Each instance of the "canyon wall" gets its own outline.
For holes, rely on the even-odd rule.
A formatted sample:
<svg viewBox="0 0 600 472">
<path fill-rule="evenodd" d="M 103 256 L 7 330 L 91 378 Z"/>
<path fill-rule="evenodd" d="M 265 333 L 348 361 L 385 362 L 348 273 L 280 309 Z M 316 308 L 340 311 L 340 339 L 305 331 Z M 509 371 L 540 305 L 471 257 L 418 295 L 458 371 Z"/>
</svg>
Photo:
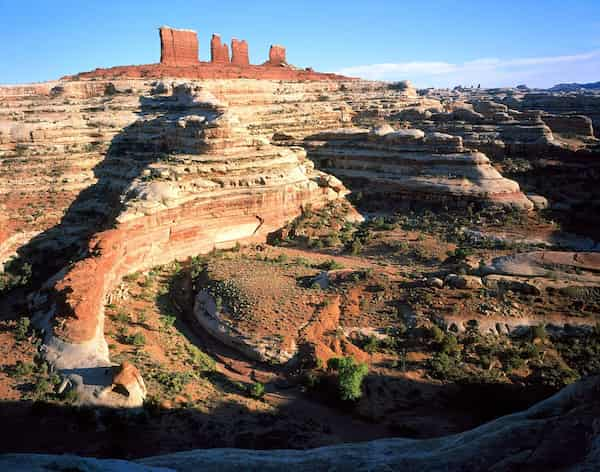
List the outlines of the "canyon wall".
<svg viewBox="0 0 600 472">
<path fill-rule="evenodd" d="M 7 166 L 0 179 L 9 217 L 14 217 L 15 224 L 2 242 L 3 254 L 14 252 L 33 263 L 36 276 L 57 271 L 32 301 L 35 322 L 46 331 L 45 356 L 58 370 L 91 372 L 111 366 L 102 326 L 106 295 L 126 274 L 240 242 L 259 242 L 298 215 L 306 204 L 316 208 L 347 193 L 338 181 L 316 170 L 301 148 L 276 147 L 263 137 L 252 134 L 226 104 L 200 84 L 126 83 L 83 84 L 67 83 L 33 99 L 27 106 L 44 108 L 57 119 L 34 120 L 30 124 L 9 120 L 14 114 L 3 115 L 0 138 L 1 157 Z M 10 183 L 26 160 L 29 167 L 31 196 L 20 197 L 28 182 L 19 190 Z M 79 396 L 97 404 L 108 398 L 99 394 L 95 384 Z M 24 98 L 4 90 L 3 104 L 19 108 Z M 45 206 L 34 220 L 30 217 L 33 201 Z M 29 234 L 29 241 L 10 239 L 17 234 Z M 96 116 L 88 111 L 99 103 L 104 103 Z M 59 166 L 59 171 L 47 164 L 54 162 Z"/>
<path fill-rule="evenodd" d="M 467 148 L 485 140 L 470 138 L 465 116 L 493 134 L 513 128 L 515 137 L 532 133 L 534 140 L 520 138 L 525 150 L 551 144 L 551 132 L 536 113 L 515 112 L 490 104 L 445 110 L 439 100 L 415 94 L 412 88 L 358 80 L 273 81 L 244 79 L 203 81 L 119 79 L 106 80 L 69 80 L 29 86 L 0 87 L 0 219 L 8 222 L 0 232 L 0 256 L 4 260 L 14 254 L 35 262 L 35 275 L 41 279 L 56 273 L 34 303 L 49 325 L 49 354 L 57 366 L 104 365 L 110 361 L 103 337 L 103 307 L 105 294 L 128 272 L 243 241 L 259 241 L 299 213 L 304 204 L 320 205 L 345 193 L 344 186 L 329 175 L 315 171 L 304 150 L 321 167 L 345 179 L 364 178 L 409 200 L 462 204 L 473 201 L 530 208 L 517 184 L 501 177 L 484 155 Z M 369 126 L 394 117 L 421 116 L 422 131 L 382 128 L 355 130 L 356 125 Z M 461 130 L 462 137 L 435 134 L 446 126 Z M 437 114 L 444 115 L 444 120 L 431 119 Z M 487 117 L 499 118 L 493 125 Z M 275 71 L 286 68 L 263 67 Z"/>
</svg>

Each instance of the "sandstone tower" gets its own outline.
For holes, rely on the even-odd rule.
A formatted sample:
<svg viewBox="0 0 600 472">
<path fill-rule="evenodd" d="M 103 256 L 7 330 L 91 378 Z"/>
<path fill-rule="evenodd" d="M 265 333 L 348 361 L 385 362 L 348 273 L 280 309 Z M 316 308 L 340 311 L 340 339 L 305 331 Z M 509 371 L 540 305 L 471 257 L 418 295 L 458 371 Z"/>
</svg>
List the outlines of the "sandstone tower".
<svg viewBox="0 0 600 472">
<path fill-rule="evenodd" d="M 160 61 L 162 65 L 177 66 L 187 66 L 199 64 L 199 50 L 197 33 L 191 30 L 175 29 L 165 26 L 159 28 L 161 43 L 161 57 Z"/>
</svg>

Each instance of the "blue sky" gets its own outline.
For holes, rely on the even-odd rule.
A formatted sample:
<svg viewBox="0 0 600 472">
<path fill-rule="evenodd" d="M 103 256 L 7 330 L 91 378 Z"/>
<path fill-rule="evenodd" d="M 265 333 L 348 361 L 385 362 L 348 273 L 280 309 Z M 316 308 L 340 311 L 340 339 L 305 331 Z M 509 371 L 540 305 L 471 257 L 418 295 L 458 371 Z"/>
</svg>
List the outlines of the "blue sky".
<svg viewBox="0 0 600 472">
<path fill-rule="evenodd" d="M 0 83 L 21 83 L 55 79 L 61 76 L 100 67 L 158 62 L 160 53 L 157 28 L 162 24 L 198 30 L 201 60 L 208 60 L 210 35 L 218 31 L 227 42 L 232 36 L 249 40 L 251 62 L 258 63 L 265 61 L 270 43 L 281 43 L 287 47 L 289 62 L 301 66 L 310 66 L 321 71 L 339 71 L 368 78 L 390 80 L 410 79 L 419 87 L 478 84 L 490 87 L 525 83 L 531 86 L 548 86 L 560 82 L 600 80 L 600 0 L 444 1 L 359 0 L 283 1 L 172 0 L 116 1 L 109 0 L 49 1 L 0 0 Z"/>
</svg>

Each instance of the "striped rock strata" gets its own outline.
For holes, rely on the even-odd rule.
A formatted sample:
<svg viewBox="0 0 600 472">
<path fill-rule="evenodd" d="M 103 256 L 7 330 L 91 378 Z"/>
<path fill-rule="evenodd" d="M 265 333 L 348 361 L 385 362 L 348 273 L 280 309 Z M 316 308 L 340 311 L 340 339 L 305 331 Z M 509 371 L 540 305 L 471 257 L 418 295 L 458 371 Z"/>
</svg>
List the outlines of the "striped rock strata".
<svg viewBox="0 0 600 472">
<path fill-rule="evenodd" d="M 356 182 L 368 193 L 376 192 L 394 194 L 398 199 L 419 203 L 441 203 L 445 205 L 459 205 L 471 202 L 486 205 L 508 206 L 528 210 L 534 206 L 521 192 L 517 183 L 502 177 L 500 173 L 492 167 L 488 158 L 483 153 L 465 150 L 460 137 L 435 132 L 426 134 L 422 130 L 412 129 L 393 130 L 389 125 L 371 130 L 351 129 L 319 133 L 305 138 L 304 144 L 310 156 L 320 168 L 332 173 L 347 183 Z"/>
<path fill-rule="evenodd" d="M 45 352 L 49 361 L 69 375 L 80 391 L 80 399 L 94 403 L 137 405 L 144 399 L 138 391 L 125 400 L 116 398 L 105 386 L 114 382 L 102 373 L 111 365 L 103 332 L 103 312 L 106 294 L 128 273 L 242 241 L 262 241 L 267 235 L 298 215 L 304 205 L 320 206 L 329 200 L 339 198 L 347 192 L 336 179 L 316 171 L 301 148 L 276 147 L 260 136 L 252 136 L 234 114 L 212 94 L 192 84 L 184 83 L 167 90 L 156 88 L 148 95 L 135 96 L 140 105 L 132 111 L 95 116 L 96 129 L 110 129 L 111 143 L 85 144 L 103 148 L 92 167 L 95 181 L 71 201 L 58 224 L 38 235 L 31 245 L 18 249 L 23 255 L 40 241 L 42 247 L 65 248 L 93 233 L 80 253 L 73 257 L 78 261 L 68 266 L 51 279 L 33 301 L 38 323 L 46 329 Z M 53 139 L 57 130 L 52 120 L 44 120 L 40 128 L 25 134 L 31 154 L 51 149 L 63 159 L 67 149 L 81 149 L 81 140 L 91 137 L 82 131 L 88 123 L 83 112 L 77 119 L 70 117 L 71 127 L 59 128 L 63 133 Z M 91 224 L 77 233 L 70 227 L 83 221 Z M 68 174 L 60 173 L 60 182 L 68 186 Z M 112 103 L 109 98 L 98 108 L 107 109 Z M 138 119 L 127 124 L 132 112 Z M 16 136 L 12 127 L 9 136 Z"/>
</svg>

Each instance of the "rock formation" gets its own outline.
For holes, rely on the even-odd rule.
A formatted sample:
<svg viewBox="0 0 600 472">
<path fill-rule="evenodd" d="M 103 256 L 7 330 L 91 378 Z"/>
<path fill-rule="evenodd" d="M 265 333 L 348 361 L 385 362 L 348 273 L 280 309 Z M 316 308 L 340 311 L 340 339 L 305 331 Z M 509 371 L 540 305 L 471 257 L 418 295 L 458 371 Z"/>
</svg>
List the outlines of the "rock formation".
<svg viewBox="0 0 600 472">
<path fill-rule="evenodd" d="M 521 192 L 517 183 L 504 178 L 492 167 L 488 158 L 482 153 L 465 150 L 460 137 L 435 132 L 426 134 L 419 129 L 402 129 L 395 132 L 389 125 L 368 131 L 361 129 L 346 129 L 321 133 L 305 138 L 304 143 L 311 158 L 317 163 L 318 167 L 328 171 L 347 183 L 351 181 L 365 181 L 364 192 L 369 193 L 374 191 L 397 195 L 401 200 L 421 203 L 442 203 L 446 205 L 464 204 L 468 202 L 512 206 L 522 209 L 532 209 L 533 205 Z"/>
<path fill-rule="evenodd" d="M 0 228 L 0 263 L 14 254 L 35 261 L 37 278 L 49 277 L 43 289 L 32 301 L 39 325 L 46 329 L 46 356 L 56 367 L 73 372 L 73 384 L 82 385 L 88 399 L 99 398 L 79 371 L 112 367 L 103 335 L 103 312 L 106 294 L 126 273 L 244 241 L 259 241 L 297 215 L 305 204 L 318 206 L 347 192 L 337 180 L 315 170 L 305 151 L 321 167 L 349 182 L 365 181 L 379 190 L 392 192 L 407 201 L 463 205 L 468 202 L 505 205 L 528 209 L 532 207 L 515 182 L 503 178 L 478 149 L 498 149 L 497 138 L 520 150 L 548 150 L 554 146 L 552 130 L 542 121 L 542 111 L 515 111 L 499 100 L 482 99 L 447 104 L 432 96 L 420 96 L 409 83 L 388 84 L 355 80 L 287 67 L 283 48 L 272 47 L 269 64 L 258 66 L 243 65 L 247 44 L 235 41 L 235 61 L 232 65 L 218 37 L 213 37 L 215 64 L 192 64 L 195 34 L 162 28 L 163 64 L 107 69 L 44 84 L 0 88 L 0 153 L 4 164 L 0 170 L 0 219 L 9 222 Z M 574 128 L 589 135 L 588 120 L 562 116 L 554 121 L 555 129 Z M 403 122 L 401 130 L 383 126 L 370 131 L 358 128 L 386 121 Z M 203 77 L 203 82 L 155 79 L 163 75 Z M 112 376 L 103 373 L 97 387 L 112 386 Z M 419 129 L 405 127 L 409 118 L 419 122 Z M 247 77 L 243 80 L 229 80 L 225 77 Z"/>
<path fill-rule="evenodd" d="M 251 65 L 249 61 L 247 41 L 232 39 L 231 59 L 227 44 L 223 43 L 218 34 L 213 34 L 210 42 L 211 62 L 199 62 L 197 33 L 193 31 L 175 29 L 165 26 L 160 28 L 161 59 L 159 64 L 120 66 L 80 73 L 68 78 L 92 79 L 109 78 L 158 78 L 219 79 L 245 78 L 279 80 L 337 80 L 345 78 L 336 74 L 318 73 L 309 68 L 303 69 L 292 66 L 287 63 L 285 49 L 281 46 L 271 46 L 269 53 L 269 60 L 260 65 Z"/>
<path fill-rule="evenodd" d="M 226 64 L 230 62 L 229 52 L 227 44 L 222 43 L 219 34 L 213 34 L 211 40 L 211 63 Z"/>
<path fill-rule="evenodd" d="M 286 55 L 286 51 L 284 47 L 279 45 L 271 45 L 269 52 L 269 57 L 268 64 L 274 66 L 279 66 L 287 64 Z"/>
<path fill-rule="evenodd" d="M 231 42 L 231 52 L 232 54 L 231 59 L 231 63 L 235 65 L 245 66 L 249 65 L 249 60 L 248 45 L 245 40 L 240 40 L 233 38 Z"/>
<path fill-rule="evenodd" d="M 161 65 L 182 67 L 187 66 L 193 66 L 199 64 L 199 53 L 197 33 L 195 31 L 176 29 L 164 26 L 159 29 L 161 44 L 161 57 L 160 61 Z"/>
<path fill-rule="evenodd" d="M 89 377 L 111 365 L 103 333 L 103 313 L 106 294 L 127 273 L 243 241 L 259 241 L 297 215 L 303 205 L 318 206 L 345 193 L 344 189 L 333 190 L 307 160 L 302 149 L 275 147 L 262 138 L 251 136 L 244 125 L 218 99 L 198 85 L 179 84 L 166 88 L 158 86 L 139 98 L 141 110 L 140 117 L 113 135 L 105 157 L 95 167 L 97 182 L 74 202 L 62 219 L 64 225 L 54 241 L 57 246 L 67 243 L 60 237 L 68 221 L 77 221 L 88 206 L 121 201 L 111 208 L 103 207 L 106 230 L 93 235 L 76 262 L 52 278 L 34 301 L 38 324 L 46 329 L 46 356 L 59 370 L 74 371 L 85 368 Z M 72 379 L 76 385 L 83 385 L 79 397 L 101 403 L 106 397 L 84 389 L 89 383 L 85 375 L 77 374 L 83 379 Z M 92 384 L 100 388 L 111 379 L 96 381 Z M 51 231 L 39 238 L 54 239 Z"/>
<path fill-rule="evenodd" d="M 593 377 L 567 387 L 552 397 L 522 412 L 499 418 L 469 431 L 439 438 L 420 440 L 400 438 L 382 439 L 364 443 L 344 444 L 300 451 L 294 450 L 261 451 L 238 449 L 200 449 L 130 461 L 86 458 L 64 455 L 8 454 L 0 455 L 0 467 L 4 470 L 23 471 L 56 469 L 81 470 L 183 471 L 204 470 L 235 471 L 242 469 L 305 471 L 323 470 L 342 471 L 398 470 L 432 472 L 452 472 L 476 470 L 541 470 L 588 471 L 596 470 L 600 457 L 600 439 L 597 422 L 600 412 L 599 377 Z"/>
</svg>

